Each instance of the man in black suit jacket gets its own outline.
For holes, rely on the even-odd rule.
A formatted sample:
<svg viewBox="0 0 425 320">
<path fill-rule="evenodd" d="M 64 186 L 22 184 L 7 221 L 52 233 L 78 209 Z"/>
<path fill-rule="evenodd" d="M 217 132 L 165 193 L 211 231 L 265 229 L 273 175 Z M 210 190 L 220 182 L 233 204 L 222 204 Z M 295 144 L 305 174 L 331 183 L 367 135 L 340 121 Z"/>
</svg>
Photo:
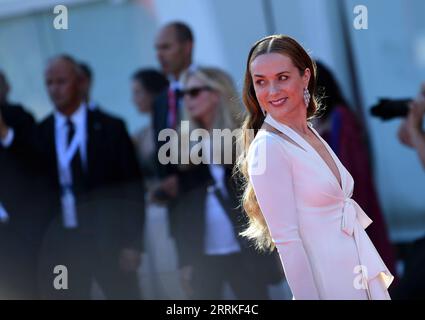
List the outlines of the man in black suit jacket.
<svg viewBox="0 0 425 320">
<path fill-rule="evenodd" d="M 43 298 L 88 299 L 93 278 L 97 281 L 107 298 L 120 299 L 136 299 L 140 297 L 139 292 L 137 274 L 142 246 L 142 234 L 144 219 L 144 198 L 140 173 L 134 149 L 123 122 L 99 110 L 89 110 L 83 102 L 79 78 L 81 73 L 78 65 L 70 56 L 60 56 L 50 60 L 45 74 L 47 90 L 56 110 L 37 127 L 35 147 L 38 158 L 49 179 L 50 194 L 53 202 L 52 218 L 44 239 L 40 270 L 40 278 Z M 55 275 L 57 265 L 64 265 L 68 272 L 68 284 L 57 278 L 64 274 Z"/>
<path fill-rule="evenodd" d="M 155 46 L 157 53 L 157 57 L 164 73 L 169 77 L 170 86 L 155 99 L 153 109 L 153 118 L 154 136 L 157 154 L 166 141 L 159 141 L 158 136 L 162 129 L 177 129 L 181 119 L 182 103 L 182 98 L 181 94 L 182 86 L 182 78 L 187 71 L 195 68 L 192 63 L 192 59 L 194 38 L 191 29 L 185 24 L 181 22 L 171 22 L 160 29 L 157 36 Z M 200 182 L 205 181 L 208 177 L 207 172 L 201 168 L 196 167 L 190 174 L 182 174 L 176 165 L 170 164 L 163 164 L 159 158 L 157 170 L 159 177 L 163 180 L 154 195 L 154 200 L 167 203 L 168 207 L 171 235 L 175 236 L 175 222 L 177 218 L 173 208 L 179 202 L 178 195 L 190 190 Z"/>
<path fill-rule="evenodd" d="M 35 125 L 33 117 L 19 105 L 14 105 L 8 102 L 7 96 L 9 91 L 9 86 L 4 74 L 0 72 L 0 262 L 0 299 L 36 299 L 36 260 L 40 243 L 43 219 L 42 200 L 44 195 L 33 165 L 26 153 L 30 135 Z M 12 146 L 12 140 L 16 141 Z"/>
<path fill-rule="evenodd" d="M 168 88 L 158 97 L 154 103 L 153 114 L 153 120 L 155 132 L 155 138 L 159 148 L 161 144 L 157 139 L 159 132 L 165 128 L 177 128 L 180 120 L 181 104 L 181 97 L 180 92 L 182 89 L 181 78 L 188 69 L 193 68 L 192 63 L 192 55 L 194 38 L 191 30 L 186 24 L 179 22 L 172 22 L 161 28 L 156 38 L 155 46 L 157 53 L 157 57 L 163 71 L 169 79 L 170 84 Z M 168 173 L 164 172 L 165 176 Z"/>
</svg>

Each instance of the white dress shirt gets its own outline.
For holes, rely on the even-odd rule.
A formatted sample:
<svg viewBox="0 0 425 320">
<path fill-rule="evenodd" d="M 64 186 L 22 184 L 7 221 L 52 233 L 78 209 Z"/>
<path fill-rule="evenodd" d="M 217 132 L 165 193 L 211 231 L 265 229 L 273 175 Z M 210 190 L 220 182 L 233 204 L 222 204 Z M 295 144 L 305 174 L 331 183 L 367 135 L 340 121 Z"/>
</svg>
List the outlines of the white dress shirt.
<svg viewBox="0 0 425 320">
<path fill-rule="evenodd" d="M 4 149 L 10 147 L 13 141 L 14 137 L 14 132 L 13 128 L 9 128 L 6 136 L 4 139 L 0 139 L 0 143 Z M 9 218 L 9 216 L 6 210 L 0 201 L 0 223 L 4 223 L 8 222 Z"/>
<path fill-rule="evenodd" d="M 14 132 L 13 128 L 9 128 L 6 137 L 4 139 L 0 139 L 0 142 L 3 147 L 6 148 L 10 147 L 11 143 L 12 144 L 14 137 Z"/>
<path fill-rule="evenodd" d="M 9 216 L 6 210 L 0 201 L 0 223 L 4 223 L 8 222 L 9 218 Z"/>
<path fill-rule="evenodd" d="M 216 185 L 208 190 L 206 201 L 206 222 L 205 245 L 205 253 L 208 255 L 221 255 L 233 253 L 240 251 L 240 247 L 235 235 L 235 232 L 232 224 L 214 192 L 214 188 L 220 189 L 224 197 L 229 197 L 224 183 L 225 177 L 225 168 L 221 165 L 210 164 L 209 166 L 210 172 L 213 177 Z"/>
<path fill-rule="evenodd" d="M 193 72 L 197 69 L 197 65 L 193 63 L 184 71 L 183 71 L 178 79 L 175 78 L 174 75 L 168 75 L 168 80 L 170 84 L 170 88 L 175 91 L 176 90 L 182 90 L 183 88 L 183 79 L 185 75 L 189 72 Z"/>
<path fill-rule="evenodd" d="M 62 220 L 65 228 L 76 228 L 78 224 L 76 204 L 75 196 L 72 189 L 72 169 L 71 165 L 72 159 L 77 151 L 77 149 L 80 153 L 83 168 L 87 168 L 87 108 L 85 104 L 83 104 L 71 115 L 70 120 L 73 124 L 75 129 L 75 134 L 68 147 L 68 134 L 67 117 L 59 112 L 55 112 L 54 116 L 55 120 L 55 137 L 56 151 L 58 166 L 59 182 L 62 187 L 62 194 L 61 198 L 62 210 Z M 73 148 L 73 144 L 77 144 L 74 150 Z"/>
<path fill-rule="evenodd" d="M 59 174 L 61 185 L 68 184 L 66 185 L 72 184 L 72 175 L 70 163 L 62 169 L 59 161 L 68 148 L 68 142 L 67 140 L 68 136 L 67 117 L 56 110 L 54 114 L 55 122 L 55 140 Z M 83 104 L 71 115 L 70 119 L 75 128 L 75 136 L 77 136 L 79 140 L 79 150 L 83 168 L 87 168 L 87 108 L 85 104 Z"/>
</svg>

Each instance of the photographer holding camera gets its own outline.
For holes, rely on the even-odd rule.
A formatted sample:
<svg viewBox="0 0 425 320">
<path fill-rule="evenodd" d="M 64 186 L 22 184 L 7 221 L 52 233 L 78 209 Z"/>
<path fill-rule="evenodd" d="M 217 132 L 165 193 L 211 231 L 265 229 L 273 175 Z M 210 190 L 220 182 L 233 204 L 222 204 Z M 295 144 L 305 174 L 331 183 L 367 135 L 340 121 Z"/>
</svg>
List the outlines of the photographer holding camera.
<svg viewBox="0 0 425 320">
<path fill-rule="evenodd" d="M 425 281 L 424 276 L 425 254 L 425 237 L 421 237 L 413 242 L 410 246 L 409 253 L 405 264 L 404 273 L 399 284 L 392 293 L 393 299 L 421 299 L 425 298 Z M 425 111 L 425 84 L 423 82 L 420 93 L 416 99 L 409 102 L 406 117 L 403 121 L 398 131 L 398 136 L 401 143 L 417 150 L 423 167 L 425 168 L 425 132 L 422 127 Z"/>
<path fill-rule="evenodd" d="M 423 167 L 425 168 L 425 132 L 422 126 L 423 120 L 425 113 L 425 83 L 423 83 L 421 87 L 421 91 L 417 99 L 411 102 L 410 107 L 408 114 L 406 118 L 402 123 L 399 129 L 398 134 L 399 139 L 403 144 L 412 148 L 416 149 Z"/>
</svg>

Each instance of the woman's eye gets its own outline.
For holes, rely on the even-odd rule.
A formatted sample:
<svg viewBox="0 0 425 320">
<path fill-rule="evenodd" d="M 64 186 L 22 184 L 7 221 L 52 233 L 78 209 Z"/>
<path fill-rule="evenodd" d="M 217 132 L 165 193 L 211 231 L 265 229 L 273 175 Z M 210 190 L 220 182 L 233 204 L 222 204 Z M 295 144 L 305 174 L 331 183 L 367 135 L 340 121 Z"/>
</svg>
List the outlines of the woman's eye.
<svg viewBox="0 0 425 320">
<path fill-rule="evenodd" d="M 256 84 L 258 85 L 262 85 L 266 82 L 264 80 L 260 79 L 256 81 Z"/>
<path fill-rule="evenodd" d="M 284 75 L 280 75 L 282 76 L 279 76 L 279 80 L 287 80 L 288 78 L 288 77 Z"/>
</svg>

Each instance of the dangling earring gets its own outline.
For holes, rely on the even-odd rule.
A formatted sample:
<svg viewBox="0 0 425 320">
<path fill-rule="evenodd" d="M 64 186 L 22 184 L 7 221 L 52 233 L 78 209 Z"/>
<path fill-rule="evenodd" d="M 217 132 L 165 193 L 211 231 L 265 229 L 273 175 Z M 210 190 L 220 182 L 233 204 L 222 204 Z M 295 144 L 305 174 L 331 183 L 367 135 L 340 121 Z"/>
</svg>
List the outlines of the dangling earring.
<svg viewBox="0 0 425 320">
<path fill-rule="evenodd" d="M 306 108 L 308 108 L 311 96 L 307 88 L 304 88 L 304 93 L 303 91 L 305 106 L 306 104 Z"/>
</svg>

